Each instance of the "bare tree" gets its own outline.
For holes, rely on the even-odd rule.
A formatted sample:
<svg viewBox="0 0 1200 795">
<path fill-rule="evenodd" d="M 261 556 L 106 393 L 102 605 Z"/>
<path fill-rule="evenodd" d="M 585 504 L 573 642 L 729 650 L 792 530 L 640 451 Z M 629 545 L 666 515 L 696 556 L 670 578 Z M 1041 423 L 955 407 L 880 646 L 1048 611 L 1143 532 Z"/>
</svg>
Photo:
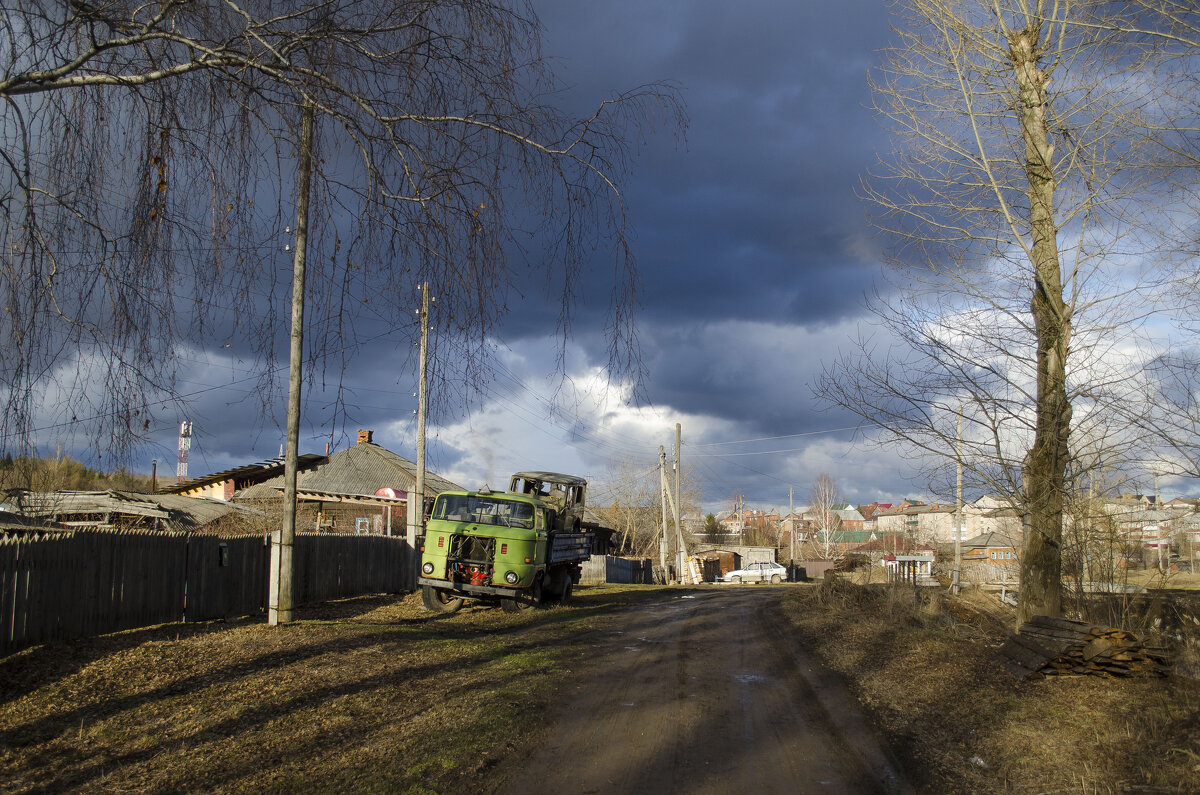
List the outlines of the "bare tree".
<svg viewBox="0 0 1200 795">
<path fill-rule="evenodd" d="M 637 464 L 630 460 L 609 462 L 603 477 L 592 482 L 589 487 L 589 499 L 593 510 L 602 515 L 621 535 L 621 553 L 636 556 L 656 555 L 658 534 L 661 530 L 661 507 L 657 468 Z"/>
<path fill-rule="evenodd" d="M 1140 363 L 1128 350 L 1150 308 L 1146 288 L 1158 274 L 1139 259 L 1156 238 L 1151 214 L 1138 214 L 1160 187 L 1165 148 L 1146 132 L 1162 95 L 1142 69 L 1147 57 L 1101 15 L 1110 4 L 1062 4 L 1039 0 L 907 0 L 899 44 L 872 78 L 878 110 L 894 127 L 896 146 L 865 194 L 882 209 L 877 222 L 894 236 L 891 293 L 876 296 L 871 306 L 889 337 L 882 341 L 866 338 L 829 368 L 818 390 L 828 399 L 878 425 L 882 439 L 899 441 L 934 463 L 926 473 L 935 482 L 956 462 L 954 421 L 961 404 L 966 425 L 962 458 L 971 487 L 1008 494 L 1023 509 L 1025 528 L 1018 620 L 1061 611 L 1061 546 L 1067 481 L 1083 473 L 1076 449 L 1101 450 L 1119 459 L 1136 440 L 1112 408 L 1137 396 L 1130 382 Z"/>
<path fill-rule="evenodd" d="M 835 508 L 841 501 L 837 487 L 832 477 L 823 471 L 814 480 L 809 497 L 809 507 L 805 515 L 806 519 L 816 523 L 812 539 L 822 559 L 831 560 L 839 559 L 839 548 L 832 534 L 836 530 L 837 518 Z"/>
<path fill-rule="evenodd" d="M 589 498 L 594 510 L 612 524 L 622 535 L 622 553 L 640 557 L 657 557 L 661 531 L 662 500 L 657 467 L 640 465 L 631 460 L 609 462 L 604 475 L 589 486 Z M 694 515 L 699 511 L 701 496 L 693 468 L 685 465 L 682 471 L 680 494 L 683 515 Z M 688 533 L 690 540 L 695 541 L 697 533 Z M 668 537 L 674 538 L 673 524 Z"/>
<path fill-rule="evenodd" d="M 684 120 L 672 89 L 654 84 L 610 97 L 579 119 L 546 102 L 555 84 L 540 53 L 537 17 L 521 0 L 231 2 L 65 3 L 24 0 L 2 3 L 0 66 L 0 283 L 6 310 L 0 358 L 6 400 L 0 427 L 5 448 L 30 448 L 39 436 L 34 419 L 41 401 L 64 405 L 63 423 L 89 421 L 101 449 L 124 452 L 150 425 L 152 405 L 183 394 L 174 377 L 191 349 L 221 334 L 243 356 L 259 361 L 265 387 L 277 387 L 275 356 L 287 341 L 277 317 L 285 298 L 287 263 L 276 263 L 294 215 L 291 187 L 303 105 L 315 108 L 313 209 L 308 258 L 310 375 L 339 379 L 347 356 L 366 340 L 358 322 L 409 331 L 414 286 L 428 279 L 440 302 L 441 337 L 484 362 L 486 333 L 504 314 L 508 292 L 530 264 L 559 308 L 559 333 L 568 334 L 579 266 L 598 249 L 609 251 L 613 265 L 611 365 L 623 373 L 637 364 L 631 309 L 636 278 L 619 184 L 629 164 L 624 136 L 657 118 L 678 129 Z"/>
</svg>

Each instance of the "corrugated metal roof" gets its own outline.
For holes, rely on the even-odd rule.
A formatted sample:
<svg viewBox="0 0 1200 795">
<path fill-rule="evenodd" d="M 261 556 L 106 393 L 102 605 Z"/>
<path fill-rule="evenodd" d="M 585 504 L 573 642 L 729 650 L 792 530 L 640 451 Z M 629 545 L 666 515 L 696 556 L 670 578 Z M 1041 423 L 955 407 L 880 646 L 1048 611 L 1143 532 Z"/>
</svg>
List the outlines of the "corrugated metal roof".
<svg viewBox="0 0 1200 795">
<path fill-rule="evenodd" d="M 52 517 L 90 513 L 116 513 L 164 520 L 169 518 L 169 514 L 155 503 L 143 498 L 150 495 L 138 495 L 113 490 L 103 491 L 79 491 L 25 492 L 16 502 L 21 513 L 31 516 Z"/>
<path fill-rule="evenodd" d="M 968 548 L 977 549 L 992 547 L 998 547 L 1011 548 L 1015 546 L 1015 542 L 1006 536 L 994 531 L 990 531 L 962 541 L 961 545 L 964 549 Z"/>
<path fill-rule="evenodd" d="M 272 477 L 282 473 L 285 463 L 284 458 L 277 458 L 234 468 L 161 487 L 158 492 L 167 493 L 180 493 L 230 479 L 243 479 L 254 476 L 264 479 Z M 325 458 L 318 454 L 302 454 L 297 457 L 298 468 L 302 469 Z"/>
<path fill-rule="evenodd" d="M 335 494 L 371 496 L 380 488 L 391 488 L 410 493 L 415 487 L 416 464 L 374 443 L 360 442 L 354 446 L 334 454 L 297 476 L 297 489 Z M 283 474 L 237 492 L 238 499 L 276 499 L 283 484 Z M 460 486 L 426 470 L 426 496 L 433 496 L 446 490 L 463 490 Z"/>
</svg>

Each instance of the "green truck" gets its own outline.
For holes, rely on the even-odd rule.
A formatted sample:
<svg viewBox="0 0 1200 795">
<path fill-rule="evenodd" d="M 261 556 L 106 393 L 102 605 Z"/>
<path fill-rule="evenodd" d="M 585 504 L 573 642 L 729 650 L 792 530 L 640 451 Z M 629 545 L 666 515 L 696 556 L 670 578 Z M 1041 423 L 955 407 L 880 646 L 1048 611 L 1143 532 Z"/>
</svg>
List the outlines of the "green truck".
<svg viewBox="0 0 1200 795">
<path fill-rule="evenodd" d="M 597 528 L 584 522 L 583 511 L 586 499 L 586 479 L 552 472 L 521 472 L 513 475 L 507 492 L 494 492 L 485 488 L 478 491 L 449 491 L 438 494 L 426 526 L 418 581 L 426 609 L 443 613 L 456 612 L 469 600 L 498 605 L 511 613 L 537 608 L 550 601 L 566 602 L 580 577 L 581 563 L 589 559 L 597 539 Z"/>
</svg>

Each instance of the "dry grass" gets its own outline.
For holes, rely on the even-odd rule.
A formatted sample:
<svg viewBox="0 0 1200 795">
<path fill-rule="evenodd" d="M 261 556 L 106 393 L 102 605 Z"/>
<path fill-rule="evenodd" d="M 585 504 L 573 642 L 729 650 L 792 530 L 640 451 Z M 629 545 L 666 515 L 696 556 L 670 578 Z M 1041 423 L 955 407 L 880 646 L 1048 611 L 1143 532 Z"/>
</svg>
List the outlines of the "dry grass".
<svg viewBox="0 0 1200 795">
<path fill-rule="evenodd" d="M 279 629 L 254 621 L 165 626 L 31 649 L 0 660 L 0 791 L 301 791 L 474 792 L 483 788 L 494 760 L 526 744 L 557 687 L 581 669 L 620 607 L 678 594 L 667 588 L 621 586 L 580 589 L 572 606 L 516 616 L 481 607 L 443 618 L 422 611 L 417 596 L 353 599 L 300 612 L 300 622 Z M 1012 622 L 1012 614 L 991 597 L 969 594 L 959 599 L 879 586 L 864 588 L 833 580 L 820 588 L 785 588 L 784 608 L 795 630 L 847 679 L 891 741 L 921 790 L 933 792 L 1033 792 L 1200 791 L 1200 687 L 1187 679 L 1057 679 L 1019 683 L 992 658 Z M 1194 632 L 1180 648 L 1197 649 Z"/>
<path fill-rule="evenodd" d="M 425 792 L 454 790 L 479 777 L 546 705 L 547 694 L 587 646 L 579 643 L 616 608 L 633 600 L 655 598 L 654 591 L 583 589 L 572 607 L 519 615 L 478 607 L 447 618 L 422 611 L 418 596 L 360 598 L 301 612 L 297 623 L 274 629 L 259 621 L 165 626 L 68 643 L 49 644 L 0 659 L 0 791 L 62 790 L 163 792 L 184 790 Z"/>
<path fill-rule="evenodd" d="M 1188 569 L 1176 570 L 1159 570 L 1154 568 L 1129 570 L 1125 575 L 1126 581 L 1130 584 L 1143 586 L 1153 589 L 1179 589 L 1200 590 L 1200 573 L 1193 574 Z"/>
<path fill-rule="evenodd" d="M 970 592 L 955 600 L 938 591 L 917 594 L 912 588 L 858 587 L 835 579 L 818 587 L 794 592 L 785 602 L 792 623 L 836 670 L 840 671 L 892 741 L 909 774 L 920 789 L 933 792 L 1112 792 L 1125 791 L 1200 792 L 1200 699 L 1196 681 L 1181 677 L 1154 679 L 1051 678 L 1038 682 L 1019 681 L 1000 666 L 994 655 L 1014 621 L 1011 612 L 992 597 Z"/>
</svg>

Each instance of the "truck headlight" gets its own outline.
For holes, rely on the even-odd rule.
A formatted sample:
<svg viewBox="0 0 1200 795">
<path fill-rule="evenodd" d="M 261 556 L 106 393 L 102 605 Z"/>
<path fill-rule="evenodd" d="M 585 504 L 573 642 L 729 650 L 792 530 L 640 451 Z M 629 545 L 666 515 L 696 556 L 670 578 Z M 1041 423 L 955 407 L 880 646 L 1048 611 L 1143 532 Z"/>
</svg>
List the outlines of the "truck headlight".
<svg viewBox="0 0 1200 795">
<path fill-rule="evenodd" d="M 427 562 L 422 565 L 422 570 L 424 574 L 428 575 L 433 573 L 434 567 L 431 562 Z"/>
<path fill-rule="evenodd" d="M 510 571 L 505 574 L 505 579 L 507 583 L 512 584 L 516 584 L 519 579 L 518 573 Z"/>
</svg>

